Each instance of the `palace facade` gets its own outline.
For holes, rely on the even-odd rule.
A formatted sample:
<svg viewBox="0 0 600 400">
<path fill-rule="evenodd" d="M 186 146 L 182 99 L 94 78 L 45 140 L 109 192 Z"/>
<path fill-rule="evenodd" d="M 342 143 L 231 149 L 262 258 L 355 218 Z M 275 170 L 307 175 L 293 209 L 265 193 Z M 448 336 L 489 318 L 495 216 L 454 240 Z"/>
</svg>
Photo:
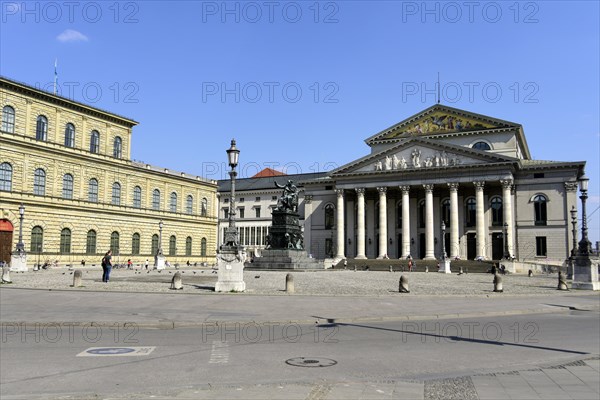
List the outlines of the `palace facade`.
<svg viewBox="0 0 600 400">
<path fill-rule="evenodd" d="M 217 244 L 217 182 L 131 160 L 132 131 L 137 122 L 131 119 L 34 88 L 6 78 L 0 78 L 0 107 L 2 111 L 0 136 L 0 260 L 9 261 L 18 241 L 19 225 L 19 205 L 24 205 L 25 211 L 22 232 L 29 263 L 59 260 L 61 264 L 79 263 L 82 259 L 96 264 L 108 249 L 112 249 L 116 261 L 123 263 L 130 259 L 135 263 L 143 263 L 148 258 L 151 264 L 160 246 L 169 262 L 214 262 Z M 164 227 L 159 231 L 160 220 Z"/>
<path fill-rule="evenodd" d="M 464 259 L 500 259 L 506 254 L 520 260 L 563 260 L 569 256 L 572 246 L 570 209 L 577 204 L 577 181 L 584 173 L 585 162 L 544 161 L 532 159 L 523 130 L 520 124 L 441 105 L 435 105 L 366 139 L 370 154 L 336 169 L 317 179 L 304 181 L 304 227 L 306 248 L 317 258 L 396 258 L 410 256 L 425 259 L 441 258 L 444 247 L 447 255 Z"/>
</svg>

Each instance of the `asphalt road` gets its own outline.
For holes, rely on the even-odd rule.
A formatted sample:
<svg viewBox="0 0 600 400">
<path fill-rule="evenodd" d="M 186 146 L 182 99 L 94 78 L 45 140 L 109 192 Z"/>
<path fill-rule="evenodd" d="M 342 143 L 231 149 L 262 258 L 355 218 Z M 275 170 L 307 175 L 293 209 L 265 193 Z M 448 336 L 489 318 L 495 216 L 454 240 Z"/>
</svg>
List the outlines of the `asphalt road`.
<svg viewBox="0 0 600 400">
<path fill-rule="evenodd" d="M 211 324 L 202 327 L 169 329 L 146 329 L 133 326 L 95 327 L 48 325 L 21 327 L 2 326 L 0 368 L 0 395 L 1 399 L 70 396 L 77 398 L 90 396 L 144 398 L 150 396 L 176 397 L 181 393 L 223 385 L 239 386 L 241 399 L 245 397 L 243 388 L 261 384 L 284 388 L 296 384 L 314 384 L 320 382 L 386 382 L 394 380 L 424 380 L 520 369 L 538 365 L 564 362 L 600 354 L 600 319 L 597 311 L 572 311 L 567 313 L 478 318 L 319 325 Z M 93 356 L 85 351 L 93 347 L 109 347 L 108 355 Z M 140 355 L 118 355 L 120 348 L 142 347 Z M 281 397 L 294 397 L 291 389 Z"/>
</svg>

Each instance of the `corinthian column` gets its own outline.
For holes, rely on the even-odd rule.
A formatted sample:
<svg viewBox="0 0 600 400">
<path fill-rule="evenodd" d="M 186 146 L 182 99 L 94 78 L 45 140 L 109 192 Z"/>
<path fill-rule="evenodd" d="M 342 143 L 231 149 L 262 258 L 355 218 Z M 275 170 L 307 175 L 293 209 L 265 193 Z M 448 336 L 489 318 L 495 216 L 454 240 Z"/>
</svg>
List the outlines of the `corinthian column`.
<svg viewBox="0 0 600 400">
<path fill-rule="evenodd" d="M 450 257 L 455 258 L 460 255 L 459 252 L 459 229 L 458 206 L 458 197 L 457 193 L 458 189 L 458 183 L 448 183 L 450 191 Z"/>
<path fill-rule="evenodd" d="M 506 240 L 508 252 L 511 257 L 514 255 L 513 250 L 513 222 L 512 201 L 511 190 L 513 182 L 512 180 L 500 180 L 503 188 L 503 213 L 504 221 L 507 225 L 506 232 L 507 237 Z"/>
<path fill-rule="evenodd" d="M 410 217 L 409 198 L 409 194 L 410 186 L 400 186 L 402 193 L 402 257 L 405 258 L 410 254 Z"/>
<path fill-rule="evenodd" d="M 476 233 L 477 255 L 478 258 L 485 258 L 486 254 L 485 226 L 484 203 L 484 195 L 483 191 L 485 182 L 481 181 L 479 182 L 474 182 L 476 194 Z"/>
<path fill-rule="evenodd" d="M 425 245 L 425 259 L 435 259 L 434 250 L 434 234 L 433 211 L 433 184 L 425 184 L 423 186 L 425 190 L 425 211 L 426 215 L 425 224 L 426 231 L 425 236 L 426 236 Z"/>
<path fill-rule="evenodd" d="M 385 187 L 378 187 L 377 189 L 379 193 L 379 254 L 378 259 L 382 259 L 387 253 L 387 200 L 386 196 L 387 188 Z"/>
<path fill-rule="evenodd" d="M 356 259 L 366 259 L 365 246 L 365 197 L 364 199 L 365 189 L 363 188 L 356 188 L 355 190 L 357 194 L 357 252 Z"/>
<path fill-rule="evenodd" d="M 344 189 L 336 189 L 337 199 L 337 207 L 336 209 L 337 213 L 336 217 L 337 241 L 337 250 L 335 259 L 339 261 L 345 258 L 344 241 Z"/>
</svg>

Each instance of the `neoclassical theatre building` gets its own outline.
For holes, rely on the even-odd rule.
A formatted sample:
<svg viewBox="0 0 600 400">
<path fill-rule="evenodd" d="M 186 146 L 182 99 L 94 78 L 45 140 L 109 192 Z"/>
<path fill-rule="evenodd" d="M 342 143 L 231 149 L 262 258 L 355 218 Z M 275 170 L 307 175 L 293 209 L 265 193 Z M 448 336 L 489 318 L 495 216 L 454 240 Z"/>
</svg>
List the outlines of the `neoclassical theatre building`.
<svg viewBox="0 0 600 400">
<path fill-rule="evenodd" d="M 304 182 L 305 239 L 309 252 L 318 258 L 397 258 L 410 256 L 425 259 L 440 258 L 443 239 L 448 256 L 466 259 L 502 259 L 504 250 L 504 228 L 509 255 L 520 260 L 553 259 L 562 261 L 569 256 L 572 240 L 569 210 L 577 204 L 577 179 L 584 174 L 585 162 L 540 161 L 532 159 L 523 129 L 519 124 L 437 104 L 366 139 L 370 154 L 336 169 L 321 177 Z M 442 240 L 441 226 L 445 224 L 445 235 Z"/>
<path fill-rule="evenodd" d="M 17 244 L 19 231 L 19 208 L 22 203 L 25 209 L 22 232 L 29 263 L 59 260 L 60 264 L 79 263 L 82 259 L 95 264 L 108 249 L 112 249 L 116 260 L 123 263 L 129 259 L 140 264 L 149 258 L 151 265 L 160 245 L 169 262 L 213 262 L 216 250 L 217 215 L 217 182 L 131 160 L 132 129 L 138 123 L 131 119 L 37 89 L 0 76 L 0 106 L 2 113 L 0 132 L 0 260 L 8 261 Z M 159 242 L 159 221 L 163 221 L 162 242 Z"/>
</svg>

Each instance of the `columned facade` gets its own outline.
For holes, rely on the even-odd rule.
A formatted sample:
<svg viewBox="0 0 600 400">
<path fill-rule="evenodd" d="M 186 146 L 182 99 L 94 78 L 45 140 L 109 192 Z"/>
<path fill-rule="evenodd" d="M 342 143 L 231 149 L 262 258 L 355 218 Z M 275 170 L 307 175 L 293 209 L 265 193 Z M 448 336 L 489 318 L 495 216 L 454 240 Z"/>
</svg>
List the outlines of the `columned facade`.
<svg viewBox="0 0 600 400">
<path fill-rule="evenodd" d="M 336 211 L 337 209 L 336 222 L 337 237 L 336 244 L 336 259 L 340 260 L 345 258 L 344 227 L 344 189 L 336 189 L 337 199 L 337 204 Z"/>
<path fill-rule="evenodd" d="M 365 192 L 365 188 L 357 188 L 355 189 L 357 196 L 357 234 L 356 238 L 357 248 L 357 252 L 356 259 L 366 259 L 365 244 L 365 198 L 364 196 Z"/>
<path fill-rule="evenodd" d="M 379 256 L 376 258 L 382 259 L 387 257 L 387 201 L 386 197 L 387 189 L 386 187 L 378 187 L 377 189 L 379 193 L 379 241 L 378 245 L 379 251 Z"/>
<path fill-rule="evenodd" d="M 484 196 L 484 188 L 485 182 L 480 181 L 474 182 L 476 197 L 476 240 L 477 258 L 485 259 L 486 249 L 485 231 Z"/>
<path fill-rule="evenodd" d="M 447 183 L 450 191 L 450 246 L 449 253 L 451 258 L 455 258 L 460 257 L 459 250 L 459 226 L 458 203 L 458 183 Z"/>
<path fill-rule="evenodd" d="M 424 259 L 435 259 L 434 250 L 434 230 L 433 207 L 433 185 L 430 184 L 426 184 L 422 186 L 425 190 L 425 255 Z"/>
<path fill-rule="evenodd" d="M 410 186 L 400 186 L 402 193 L 402 257 L 405 258 L 409 256 L 411 251 L 410 247 L 411 247 L 410 220 L 410 197 L 409 199 Z"/>
</svg>

